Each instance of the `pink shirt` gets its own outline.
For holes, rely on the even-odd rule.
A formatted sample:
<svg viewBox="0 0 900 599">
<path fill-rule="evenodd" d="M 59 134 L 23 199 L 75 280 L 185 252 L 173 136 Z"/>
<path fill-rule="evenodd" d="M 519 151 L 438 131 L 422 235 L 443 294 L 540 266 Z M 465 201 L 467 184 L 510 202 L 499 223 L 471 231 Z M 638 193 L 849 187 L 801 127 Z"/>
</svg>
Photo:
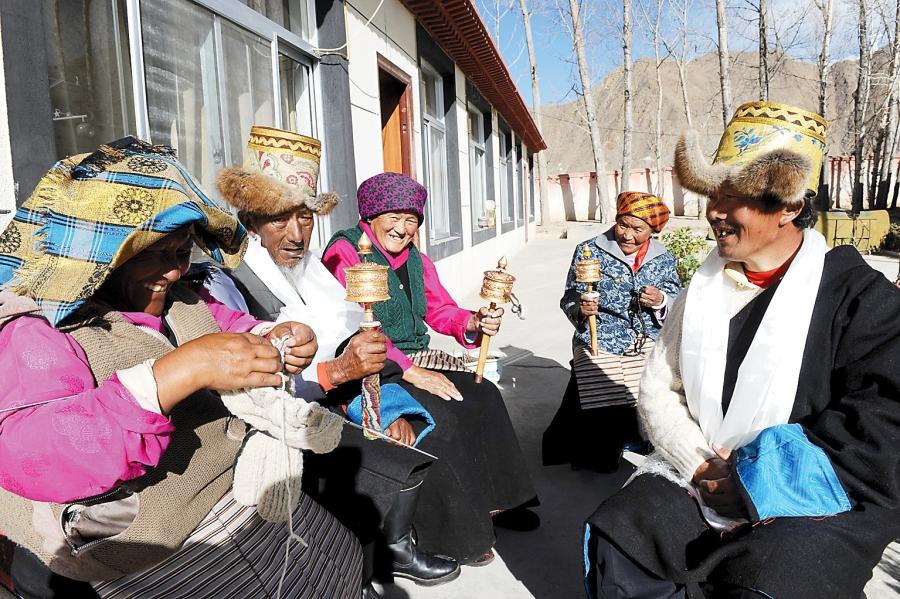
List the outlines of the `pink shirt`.
<svg viewBox="0 0 900 599">
<path fill-rule="evenodd" d="M 473 312 L 460 308 L 440 282 L 436 269 L 432 261 L 425 255 L 420 253 L 423 265 L 423 271 L 426 300 L 426 311 L 425 322 L 436 332 L 454 337 L 463 347 L 470 349 L 478 346 L 479 337 L 467 338 L 466 327 Z M 352 244 L 344 240 L 337 240 L 325 253 L 322 260 L 325 265 L 344 286 L 346 286 L 344 269 L 360 262 L 359 254 Z M 361 221 L 360 226 L 375 246 L 386 259 L 390 267 L 395 270 L 407 262 L 409 252 L 408 247 L 395 256 L 383 249 L 368 224 Z M 395 347 L 388 341 L 387 358 L 395 362 L 405 371 L 412 365 L 411 360 L 400 350 Z"/>
<path fill-rule="evenodd" d="M 168 417 L 143 409 L 115 374 L 96 385 L 84 351 L 73 337 L 54 328 L 44 318 L 18 317 L 0 329 L 0 486 L 17 495 L 37 501 L 67 502 L 103 493 L 126 481 L 140 477 L 159 462 L 169 443 L 174 427 Z M 221 329 L 226 332 L 246 332 L 261 322 L 245 314 L 234 311 L 205 295 L 205 300 Z M 121 313 L 128 322 L 162 331 L 162 319 L 143 313 Z M 11 411 L 4 410 L 59 398 L 66 399 Z"/>
</svg>

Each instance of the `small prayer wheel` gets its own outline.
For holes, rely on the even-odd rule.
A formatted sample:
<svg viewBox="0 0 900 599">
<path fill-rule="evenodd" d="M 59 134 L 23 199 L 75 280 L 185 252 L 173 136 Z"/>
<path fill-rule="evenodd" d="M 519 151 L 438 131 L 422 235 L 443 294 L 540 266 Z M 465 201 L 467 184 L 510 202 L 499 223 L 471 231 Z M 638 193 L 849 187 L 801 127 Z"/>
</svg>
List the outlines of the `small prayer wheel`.
<svg viewBox="0 0 900 599">
<path fill-rule="evenodd" d="M 508 264 L 505 257 L 501 257 L 497 265 L 497 270 L 484 271 L 484 277 L 480 293 L 480 297 L 490 302 L 489 308 L 491 311 L 495 310 L 498 304 L 505 304 L 511 302 L 512 291 L 515 277 L 504 271 Z M 490 336 L 483 335 L 481 343 L 476 371 L 476 382 L 481 382 L 489 352 Z"/>
<path fill-rule="evenodd" d="M 388 267 L 366 261 L 372 250 L 371 242 L 364 232 L 358 242 L 361 262 L 344 270 L 346 285 L 346 301 L 363 304 L 364 318 L 360 326 L 361 331 L 380 327 L 381 323 L 374 319 L 373 304 L 390 299 L 388 284 Z M 380 372 L 363 377 L 362 386 L 362 424 L 364 436 L 369 439 L 376 439 L 382 437 L 380 413 Z"/>
<path fill-rule="evenodd" d="M 584 246 L 581 260 L 576 263 L 576 282 L 587 283 L 587 293 L 593 293 L 593 284 L 601 280 L 601 275 L 600 262 L 598 259 L 590 258 L 591 254 L 588 248 Z M 596 316 L 592 315 L 588 319 L 591 338 L 591 352 L 593 356 L 597 356 L 598 350 Z"/>
</svg>

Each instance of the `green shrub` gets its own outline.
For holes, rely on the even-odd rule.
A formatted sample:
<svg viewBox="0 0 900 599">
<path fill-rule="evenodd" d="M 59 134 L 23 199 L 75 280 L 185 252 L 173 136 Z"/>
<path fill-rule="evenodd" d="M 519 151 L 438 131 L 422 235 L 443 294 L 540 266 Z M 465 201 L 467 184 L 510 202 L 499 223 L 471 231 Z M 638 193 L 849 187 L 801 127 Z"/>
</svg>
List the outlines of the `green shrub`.
<svg viewBox="0 0 900 599">
<path fill-rule="evenodd" d="M 687 285 L 693 275 L 699 267 L 709 248 L 705 237 L 694 233 L 687 226 L 662 234 L 661 241 L 676 258 L 676 268 L 683 286 Z"/>
</svg>

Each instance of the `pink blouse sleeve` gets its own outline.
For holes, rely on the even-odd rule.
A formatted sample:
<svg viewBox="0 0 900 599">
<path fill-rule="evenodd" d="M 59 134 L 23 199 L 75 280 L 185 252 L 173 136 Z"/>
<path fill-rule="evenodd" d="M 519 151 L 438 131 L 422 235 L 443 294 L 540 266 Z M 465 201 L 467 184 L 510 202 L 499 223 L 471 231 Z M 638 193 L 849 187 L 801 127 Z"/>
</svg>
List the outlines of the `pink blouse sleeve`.
<svg viewBox="0 0 900 599">
<path fill-rule="evenodd" d="M 454 337 L 463 347 L 470 349 L 475 348 L 480 340 L 476 337 L 473 343 L 466 339 L 466 327 L 472 314 L 471 311 L 460 308 L 440 282 L 436 269 L 432 261 L 425 255 L 421 253 L 427 309 L 425 321 L 432 329 L 439 333 Z"/>
<path fill-rule="evenodd" d="M 17 495 L 37 501 L 66 502 L 103 493 L 125 481 L 137 478 L 159 462 L 175 429 L 168 418 L 142 408 L 115 375 L 96 386 L 84 352 L 72 337 L 53 328 L 44 319 L 21 317 L 0 328 L 0 486 Z"/>
<path fill-rule="evenodd" d="M 250 315 L 233 309 L 213 298 L 209 291 L 204 288 L 200 292 L 200 296 L 207 304 L 214 318 L 223 332 L 236 333 L 249 332 L 252 328 L 265 321 L 258 320 Z"/>
</svg>

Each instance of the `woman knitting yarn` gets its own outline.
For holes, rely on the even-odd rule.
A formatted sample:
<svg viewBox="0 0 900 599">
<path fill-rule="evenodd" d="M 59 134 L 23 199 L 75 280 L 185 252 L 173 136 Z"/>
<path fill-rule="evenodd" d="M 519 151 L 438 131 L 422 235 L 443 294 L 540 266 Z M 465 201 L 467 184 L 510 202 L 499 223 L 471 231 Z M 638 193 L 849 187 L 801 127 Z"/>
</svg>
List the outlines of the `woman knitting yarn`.
<svg viewBox="0 0 900 599">
<path fill-rule="evenodd" d="M 220 263 L 235 265 L 244 251 L 246 233 L 236 220 L 207 198 L 170 149 L 127 138 L 57 163 L 42 179 L 0 238 L 0 379 L 0 529 L 17 544 L 12 577 L 25 597 L 83 596 L 88 590 L 99 596 L 161 596 L 176 590 L 180 596 L 359 597 L 362 557 L 356 540 L 330 514 L 298 491 L 293 498 L 293 535 L 283 522 L 266 522 L 255 508 L 237 503 L 232 490 L 235 463 L 248 427 L 225 408 L 216 391 L 281 386 L 283 369 L 294 373 L 308 365 L 316 350 L 315 337 L 306 325 L 286 322 L 274 327 L 221 305 L 194 284 L 183 281 L 195 244 Z M 288 542 L 287 568 L 274 556 Z"/>
</svg>

